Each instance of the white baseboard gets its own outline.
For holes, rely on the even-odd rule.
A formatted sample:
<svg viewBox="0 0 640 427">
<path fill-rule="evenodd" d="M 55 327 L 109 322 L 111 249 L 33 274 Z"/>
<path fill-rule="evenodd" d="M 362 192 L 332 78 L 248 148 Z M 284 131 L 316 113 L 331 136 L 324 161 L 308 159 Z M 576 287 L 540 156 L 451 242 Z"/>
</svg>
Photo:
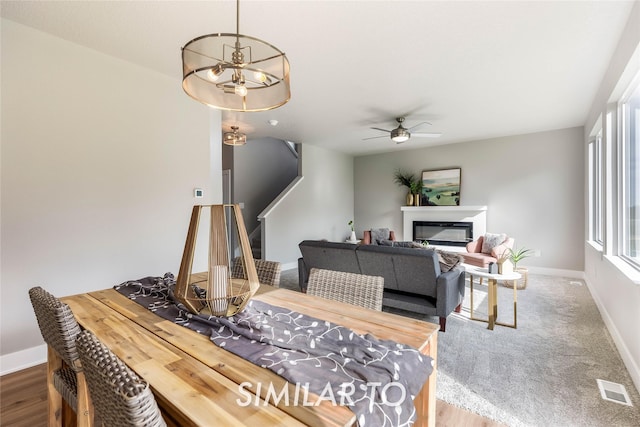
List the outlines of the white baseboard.
<svg viewBox="0 0 640 427">
<path fill-rule="evenodd" d="M 16 352 L 0 356 L 0 375 L 4 375 L 32 367 L 47 362 L 47 347 L 46 343 L 41 345 Z"/>
<path fill-rule="evenodd" d="M 540 267 L 534 267 L 526 266 L 530 274 L 536 274 L 552 276 L 572 278 L 585 280 L 586 277 L 584 271 L 569 270 L 561 269 L 550 268 Z"/>
<path fill-rule="evenodd" d="M 297 261 L 293 262 L 284 264 L 281 265 L 281 270 L 284 271 L 293 269 L 297 269 L 298 265 Z"/>
<path fill-rule="evenodd" d="M 640 367 L 635 362 L 630 351 L 625 344 L 609 314 L 604 305 L 588 280 L 585 277 L 585 282 L 607 328 L 625 365 L 638 392 L 640 392 Z"/>
</svg>

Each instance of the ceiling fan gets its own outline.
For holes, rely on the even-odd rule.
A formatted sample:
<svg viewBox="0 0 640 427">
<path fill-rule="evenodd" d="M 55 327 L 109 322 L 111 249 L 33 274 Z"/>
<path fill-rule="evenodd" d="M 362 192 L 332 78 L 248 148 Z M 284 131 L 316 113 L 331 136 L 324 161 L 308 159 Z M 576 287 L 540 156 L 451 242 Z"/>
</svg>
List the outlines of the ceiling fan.
<svg viewBox="0 0 640 427">
<path fill-rule="evenodd" d="M 405 142 L 411 138 L 411 136 L 420 137 L 438 137 L 442 135 L 441 133 L 416 133 L 418 132 L 411 133 L 410 131 L 422 125 L 427 124 L 431 125 L 431 123 L 425 121 L 417 124 L 409 128 L 403 127 L 404 117 L 399 117 L 395 119 L 398 123 L 398 127 L 394 129 L 390 130 L 380 128 L 376 127 L 371 127 L 371 129 L 377 130 L 389 133 L 391 140 L 399 144 Z M 385 135 L 373 137 L 364 138 L 364 140 L 374 139 L 384 137 Z"/>
</svg>

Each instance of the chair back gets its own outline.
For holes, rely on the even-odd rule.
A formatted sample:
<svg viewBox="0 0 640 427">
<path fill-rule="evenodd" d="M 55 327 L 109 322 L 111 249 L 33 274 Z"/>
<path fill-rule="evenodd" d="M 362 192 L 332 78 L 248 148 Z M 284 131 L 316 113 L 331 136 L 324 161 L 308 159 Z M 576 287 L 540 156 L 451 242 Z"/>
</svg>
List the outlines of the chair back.
<svg viewBox="0 0 640 427">
<path fill-rule="evenodd" d="M 148 383 L 139 377 L 119 358 L 110 350 L 94 335 L 88 331 L 82 331 L 77 338 L 77 346 L 97 416 L 101 419 L 104 426 L 143 426 L 147 427 L 166 426 Z"/>
<path fill-rule="evenodd" d="M 279 287 L 281 271 L 281 262 L 263 260 L 259 259 L 254 259 L 254 263 L 256 268 L 258 279 L 260 284 L 264 284 L 276 287 Z M 239 257 L 234 259 L 232 270 L 232 278 L 241 278 L 246 279 L 246 275 L 244 271 L 244 266 Z"/>
<path fill-rule="evenodd" d="M 379 276 L 371 276 L 359 274 L 312 268 L 310 272 L 307 293 L 332 300 L 344 302 L 379 311 L 382 311 L 382 306 L 384 283 L 384 278 Z"/>
<path fill-rule="evenodd" d="M 388 238 L 384 232 L 382 236 L 379 235 L 377 236 L 372 235 L 372 231 L 375 233 L 375 230 L 370 230 L 363 230 L 363 238 L 361 242 L 362 245 L 378 245 L 377 239 L 381 237 L 386 240 L 396 241 L 395 231 L 389 229 Z M 378 229 L 378 233 L 381 230 L 386 230 L 384 229 Z"/>
<path fill-rule="evenodd" d="M 80 333 L 81 329 L 74 316 L 69 306 L 39 286 L 29 289 L 29 295 L 37 320 L 43 338 L 48 345 L 55 350 L 68 366 L 78 373 L 82 370 L 78 361 L 79 357 L 76 347 L 76 337 Z"/>
</svg>

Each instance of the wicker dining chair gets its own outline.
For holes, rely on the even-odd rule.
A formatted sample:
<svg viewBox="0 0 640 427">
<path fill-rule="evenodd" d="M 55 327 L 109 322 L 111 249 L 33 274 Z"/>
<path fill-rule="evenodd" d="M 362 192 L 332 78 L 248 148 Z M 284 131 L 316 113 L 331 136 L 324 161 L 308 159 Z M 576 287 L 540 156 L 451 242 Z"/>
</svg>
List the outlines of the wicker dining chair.
<svg viewBox="0 0 640 427">
<path fill-rule="evenodd" d="M 259 282 L 260 284 L 264 284 L 276 287 L 279 287 L 281 271 L 281 262 L 270 261 L 259 259 L 254 259 Z M 243 265 L 239 257 L 234 259 L 232 270 L 232 278 L 246 278 Z"/>
<path fill-rule="evenodd" d="M 43 338 L 48 346 L 47 394 L 48 398 L 48 426 L 75 424 L 63 419 L 63 399 L 76 414 L 76 425 L 82 427 L 93 425 L 93 409 L 88 390 L 76 347 L 76 337 L 81 330 L 69 306 L 39 286 L 29 289 L 29 296 Z"/>
<path fill-rule="evenodd" d="M 83 331 L 77 337 L 76 343 L 79 355 L 85 370 L 88 385 L 95 406 L 96 418 L 101 420 L 104 426 L 166 427 L 166 425 L 153 394 L 148 383 L 134 372 L 117 356 L 110 350 L 93 334 L 89 331 Z"/>
<path fill-rule="evenodd" d="M 382 306 L 384 282 L 384 278 L 379 276 L 372 276 L 359 274 L 312 268 L 310 271 L 307 290 L 307 294 L 319 296 L 327 299 L 344 302 L 379 311 L 382 311 Z"/>
</svg>

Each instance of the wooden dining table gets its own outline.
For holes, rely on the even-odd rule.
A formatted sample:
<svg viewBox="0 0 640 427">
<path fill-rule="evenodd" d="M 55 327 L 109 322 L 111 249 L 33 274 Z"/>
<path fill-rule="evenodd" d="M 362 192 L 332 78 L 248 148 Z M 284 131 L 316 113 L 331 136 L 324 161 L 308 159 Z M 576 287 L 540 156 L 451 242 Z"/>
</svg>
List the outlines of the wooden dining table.
<svg viewBox="0 0 640 427">
<path fill-rule="evenodd" d="M 168 425 L 187 426 L 356 426 L 356 415 L 346 406 L 334 405 L 332 401 L 307 399 L 319 405 L 291 404 L 291 400 L 274 401 L 266 399 L 269 388 L 280 391 L 287 387 L 290 397 L 302 392 L 273 372 L 252 363 L 212 343 L 206 336 L 164 319 L 113 289 L 108 289 L 60 298 L 71 307 L 80 325 L 93 333 L 131 368 L 149 383 Z M 348 327 L 358 333 L 369 333 L 379 338 L 413 346 L 434 359 L 434 370 L 414 400 L 417 416 L 414 426 L 435 426 L 435 397 L 438 325 L 393 314 L 375 311 L 267 285 L 261 285 L 254 299 Z M 242 384 L 254 386 L 242 388 Z"/>
</svg>

